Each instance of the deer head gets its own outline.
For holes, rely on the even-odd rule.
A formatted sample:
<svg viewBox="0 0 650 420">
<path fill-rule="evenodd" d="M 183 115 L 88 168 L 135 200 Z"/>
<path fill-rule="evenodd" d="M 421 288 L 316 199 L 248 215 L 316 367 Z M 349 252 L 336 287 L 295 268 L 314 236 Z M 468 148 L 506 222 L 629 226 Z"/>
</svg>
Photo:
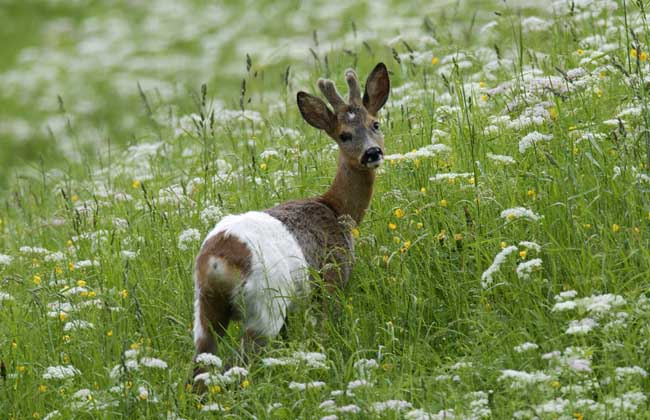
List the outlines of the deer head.
<svg viewBox="0 0 650 420">
<path fill-rule="evenodd" d="M 301 113 L 306 122 L 312 126 L 324 131 L 337 142 L 341 156 L 350 167 L 365 170 L 374 170 L 382 164 L 383 158 L 384 139 L 377 116 L 378 111 L 382 108 L 388 99 L 390 84 L 387 68 L 383 63 L 379 63 L 368 76 L 363 97 L 356 73 L 350 69 L 346 70 L 345 76 L 349 89 L 349 95 L 347 103 L 337 91 L 332 81 L 323 79 L 318 80 L 319 88 L 332 107 L 333 111 L 319 98 L 302 91 L 297 94 L 297 102 Z"/>
</svg>

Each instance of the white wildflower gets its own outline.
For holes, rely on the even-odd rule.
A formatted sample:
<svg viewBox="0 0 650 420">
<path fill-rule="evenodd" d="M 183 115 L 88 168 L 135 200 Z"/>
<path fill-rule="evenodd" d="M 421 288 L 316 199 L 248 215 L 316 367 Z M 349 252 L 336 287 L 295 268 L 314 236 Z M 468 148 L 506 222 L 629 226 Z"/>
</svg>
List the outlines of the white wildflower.
<svg viewBox="0 0 650 420">
<path fill-rule="evenodd" d="M 226 371 L 224 374 L 225 377 L 230 380 L 235 380 L 233 379 L 238 378 L 248 376 L 249 373 L 247 369 L 241 367 L 235 366 Z"/>
<path fill-rule="evenodd" d="M 441 153 L 449 152 L 451 149 L 450 147 L 443 144 L 431 144 L 433 145 L 428 145 L 416 150 L 414 150 L 405 154 L 396 154 L 386 155 L 384 158 L 386 161 L 408 159 L 406 160 L 411 160 L 424 157 L 430 157 L 435 156 Z"/>
<path fill-rule="evenodd" d="M 95 326 L 91 323 L 83 320 L 74 320 L 65 323 L 63 330 L 66 332 L 78 330 L 89 329 L 93 329 L 94 327 Z"/>
<path fill-rule="evenodd" d="M 570 301 L 559 302 L 554 305 L 552 309 L 553 312 L 560 311 L 565 311 L 575 309 L 577 305 L 575 301 L 569 300 Z"/>
<path fill-rule="evenodd" d="M 200 216 L 201 222 L 205 225 L 211 225 L 215 223 L 223 217 L 223 213 L 219 207 L 213 206 L 209 206 L 201 211 Z"/>
<path fill-rule="evenodd" d="M 325 363 L 326 359 L 326 355 L 322 353 L 316 352 L 307 352 L 297 351 L 292 354 L 294 359 L 299 360 L 303 362 L 308 366 L 312 368 L 327 368 Z"/>
<path fill-rule="evenodd" d="M 71 396 L 75 399 L 83 400 L 87 400 L 92 399 L 92 394 L 90 390 L 86 388 L 78 390 Z"/>
<path fill-rule="evenodd" d="M 535 131 L 529 133 L 520 140 L 519 145 L 519 151 L 521 154 L 525 153 L 527 149 L 533 146 L 537 143 L 541 141 L 549 141 L 554 137 L 551 135 L 545 135 Z"/>
<path fill-rule="evenodd" d="M 319 405 L 319 407 L 320 409 L 326 411 L 334 411 L 336 408 L 336 404 L 334 400 L 329 399 L 324 401 Z"/>
<path fill-rule="evenodd" d="M 589 332 L 595 328 L 598 324 L 594 319 L 590 318 L 585 318 L 581 320 L 571 320 L 569 326 L 565 332 L 565 333 L 570 335 L 575 334 L 585 334 Z"/>
<path fill-rule="evenodd" d="M 507 256 L 517 251 L 519 249 L 515 246 L 508 246 L 499 252 L 495 257 L 491 266 L 482 273 L 481 280 L 481 284 L 483 288 L 486 288 L 493 283 L 493 275 L 498 271 L 500 267 L 506 260 Z"/>
<path fill-rule="evenodd" d="M 522 247 L 529 249 L 531 249 L 537 252 L 540 252 L 541 250 L 541 246 L 538 244 L 534 242 L 530 241 L 521 241 L 520 243 L 519 241 L 519 246 Z"/>
<path fill-rule="evenodd" d="M 501 212 L 500 217 L 509 220 L 513 220 L 523 218 L 535 221 L 539 220 L 540 216 L 529 209 L 522 207 L 516 207 L 512 208 L 506 209 Z"/>
<path fill-rule="evenodd" d="M 551 378 L 549 375 L 541 371 L 533 372 L 531 373 L 523 371 L 512 370 L 508 369 L 509 370 L 501 370 L 502 373 L 498 380 L 504 381 L 507 380 L 512 381 L 511 386 L 513 388 L 521 388 L 527 385 L 532 384 L 549 381 Z"/>
<path fill-rule="evenodd" d="M 538 17 L 533 16 L 529 16 L 521 20 L 521 27 L 525 33 L 530 32 L 535 32 L 546 31 L 552 24 L 552 22 Z"/>
<path fill-rule="evenodd" d="M 387 410 L 400 411 L 412 408 L 412 403 L 402 400 L 388 400 L 383 402 L 376 402 L 372 404 L 372 409 L 377 412 L 382 412 Z"/>
<path fill-rule="evenodd" d="M 559 414 L 563 413 L 566 408 L 570 406 L 570 401 L 560 398 L 555 399 L 551 400 L 536 406 L 534 411 L 538 413 Z"/>
<path fill-rule="evenodd" d="M 131 359 L 135 358 L 139 354 L 139 350 L 137 349 L 129 349 L 124 352 L 124 357 L 127 359 Z"/>
<path fill-rule="evenodd" d="M 12 256 L 4 254 L 0 254 L 0 265 L 8 266 L 12 262 L 13 258 Z"/>
<path fill-rule="evenodd" d="M 614 398 L 610 398 L 606 399 L 606 404 L 609 405 L 616 410 L 619 410 L 630 413 L 638 413 L 638 407 L 646 403 L 647 397 L 643 392 L 639 391 L 631 391 L 624 394 L 620 397 Z"/>
<path fill-rule="evenodd" d="M 360 387 L 366 387 L 371 385 L 367 380 L 361 379 L 359 380 L 355 380 L 348 383 L 347 388 L 349 390 L 353 390 Z"/>
<path fill-rule="evenodd" d="M 44 248 L 40 247 L 23 246 L 19 248 L 19 252 L 25 254 L 29 254 L 46 255 L 51 253 L 50 251 Z"/>
<path fill-rule="evenodd" d="M 555 296 L 555 300 L 560 301 L 562 301 L 568 299 L 572 299 L 576 297 L 577 295 L 577 291 L 573 290 L 567 290 L 569 291 L 564 291 Z"/>
<path fill-rule="evenodd" d="M 60 262 L 64 260 L 65 260 L 66 256 L 61 252 L 57 251 L 44 256 L 44 261 L 49 262 Z"/>
<path fill-rule="evenodd" d="M 369 374 L 370 370 L 378 368 L 379 364 L 375 359 L 358 359 L 354 364 L 354 369 L 358 372 L 360 376 L 365 377 Z"/>
<path fill-rule="evenodd" d="M 535 350 L 539 348 L 540 347 L 536 344 L 531 342 L 526 342 L 514 347 L 514 351 L 518 353 L 522 353 L 531 350 Z"/>
<path fill-rule="evenodd" d="M 182 251 L 186 251 L 190 248 L 191 244 L 200 240 L 201 236 L 200 232 L 197 229 L 191 228 L 180 233 L 178 241 L 178 248 Z"/>
<path fill-rule="evenodd" d="M 454 414 L 453 410 L 442 410 L 435 414 L 429 413 L 421 409 L 416 409 L 410 411 L 406 413 L 404 418 L 408 420 L 452 420 L 456 418 Z"/>
<path fill-rule="evenodd" d="M 430 181 L 439 182 L 439 181 L 448 180 L 453 180 L 457 178 L 469 178 L 475 175 L 471 173 L 439 173 L 429 178 Z"/>
<path fill-rule="evenodd" d="M 213 366 L 217 368 L 217 369 L 221 368 L 223 364 L 221 358 L 213 354 L 209 353 L 201 353 L 197 355 L 195 361 L 206 366 Z"/>
<path fill-rule="evenodd" d="M 510 156 L 506 155 L 502 155 L 490 153 L 487 153 L 486 156 L 491 160 L 495 162 L 504 164 L 508 165 L 517 163 L 516 162 L 516 160 Z"/>
<path fill-rule="evenodd" d="M 648 377 L 648 372 L 644 369 L 638 366 L 633 366 L 629 367 L 617 367 L 615 370 L 615 374 L 618 381 L 622 380 L 626 377 L 634 375 L 638 375 L 644 378 Z"/>
<path fill-rule="evenodd" d="M 0 292 L 0 303 L 7 301 L 12 301 L 15 299 L 9 294 L 4 292 Z"/>
<path fill-rule="evenodd" d="M 542 267 L 542 260 L 539 258 L 535 258 L 518 264 L 516 271 L 518 278 L 524 280 L 530 278 L 530 275 L 533 271 Z"/>
<path fill-rule="evenodd" d="M 121 257 L 125 260 L 132 260 L 138 257 L 138 252 L 136 252 L 128 250 L 122 250 L 120 253 Z"/>
<path fill-rule="evenodd" d="M 144 357 L 140 359 L 140 364 L 143 366 L 152 368 L 163 369 L 167 369 L 168 366 L 166 362 L 162 360 L 157 358 L 148 357 Z"/>
<path fill-rule="evenodd" d="M 64 379 L 72 377 L 80 374 L 80 371 L 70 365 L 64 366 L 52 366 L 48 367 L 43 375 L 43 379 Z"/>
<path fill-rule="evenodd" d="M 587 359 L 583 358 L 573 358 L 568 361 L 568 366 L 573 370 L 579 372 L 591 372 L 591 361 Z"/>
<path fill-rule="evenodd" d="M 294 390 L 301 390 L 299 391 L 310 389 L 314 389 L 321 388 L 326 386 L 326 383 L 321 381 L 316 381 L 305 383 L 301 383 L 292 381 L 289 385 L 289 389 Z"/>
<path fill-rule="evenodd" d="M 347 404 L 349 405 L 342 406 L 337 408 L 337 411 L 341 413 L 347 413 L 354 414 L 359 413 L 361 412 L 361 408 L 354 404 Z"/>
</svg>

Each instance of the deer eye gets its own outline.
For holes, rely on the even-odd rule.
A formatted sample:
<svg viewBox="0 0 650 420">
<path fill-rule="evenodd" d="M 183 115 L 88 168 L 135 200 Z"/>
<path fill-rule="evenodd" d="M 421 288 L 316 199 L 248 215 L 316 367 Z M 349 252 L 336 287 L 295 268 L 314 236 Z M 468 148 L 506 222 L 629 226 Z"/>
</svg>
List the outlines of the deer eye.
<svg viewBox="0 0 650 420">
<path fill-rule="evenodd" d="M 339 137 L 342 142 L 346 142 L 352 139 L 352 134 L 347 132 L 342 132 L 339 136 Z"/>
<path fill-rule="evenodd" d="M 373 129 L 375 130 L 379 130 L 380 126 L 380 123 L 378 121 L 374 121 L 372 124 Z"/>
</svg>

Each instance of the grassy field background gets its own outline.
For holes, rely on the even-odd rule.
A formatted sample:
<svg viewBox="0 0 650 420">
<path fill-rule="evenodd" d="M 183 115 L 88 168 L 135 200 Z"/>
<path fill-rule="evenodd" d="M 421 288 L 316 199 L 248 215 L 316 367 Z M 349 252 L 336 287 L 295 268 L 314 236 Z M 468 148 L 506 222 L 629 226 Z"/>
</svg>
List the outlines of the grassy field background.
<svg viewBox="0 0 650 420">
<path fill-rule="evenodd" d="M 494 1 L 376 2 L 351 5 L 324 2 L 90 1 L 0 1 L 0 362 L 0 412 L 11 418 L 212 418 L 601 419 L 648 418 L 650 286 L 650 144 L 648 96 L 648 26 L 642 2 L 501 2 Z M 357 261 L 348 288 L 333 297 L 339 310 L 325 316 L 317 302 L 306 302 L 289 318 L 288 339 L 275 341 L 246 364 L 236 358 L 241 332 L 236 324 L 219 346 L 219 356 L 232 370 L 213 365 L 217 380 L 201 400 L 186 387 L 192 356 L 192 264 L 202 238 L 222 215 L 269 207 L 282 201 L 322 193 L 334 178 L 336 145 L 301 120 L 294 97 L 300 88 L 314 92 L 318 77 L 330 77 L 344 91 L 343 71 L 352 66 L 363 78 L 379 60 L 391 70 L 392 94 L 381 116 L 388 155 L 367 217 L 355 234 Z"/>
</svg>

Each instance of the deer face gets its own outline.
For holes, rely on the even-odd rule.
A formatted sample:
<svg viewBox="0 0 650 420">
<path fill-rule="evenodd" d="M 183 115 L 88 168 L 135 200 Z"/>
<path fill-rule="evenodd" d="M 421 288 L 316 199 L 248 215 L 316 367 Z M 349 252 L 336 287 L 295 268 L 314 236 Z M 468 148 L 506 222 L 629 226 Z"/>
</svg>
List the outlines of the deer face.
<svg viewBox="0 0 650 420">
<path fill-rule="evenodd" d="M 383 163 L 384 141 L 376 114 L 388 100 L 390 85 L 387 69 L 383 63 L 379 63 L 370 74 L 366 82 L 364 94 L 362 99 L 359 83 L 356 74 L 351 70 L 347 70 L 345 74 L 346 80 L 349 87 L 349 96 L 347 104 L 339 94 L 331 81 L 322 79 L 317 82 L 321 91 L 333 107 L 334 112 L 319 98 L 304 92 L 299 92 L 297 98 L 298 105 L 304 120 L 314 127 L 323 130 L 337 142 L 341 155 L 350 166 L 360 169 L 371 170 L 375 169 Z"/>
</svg>

